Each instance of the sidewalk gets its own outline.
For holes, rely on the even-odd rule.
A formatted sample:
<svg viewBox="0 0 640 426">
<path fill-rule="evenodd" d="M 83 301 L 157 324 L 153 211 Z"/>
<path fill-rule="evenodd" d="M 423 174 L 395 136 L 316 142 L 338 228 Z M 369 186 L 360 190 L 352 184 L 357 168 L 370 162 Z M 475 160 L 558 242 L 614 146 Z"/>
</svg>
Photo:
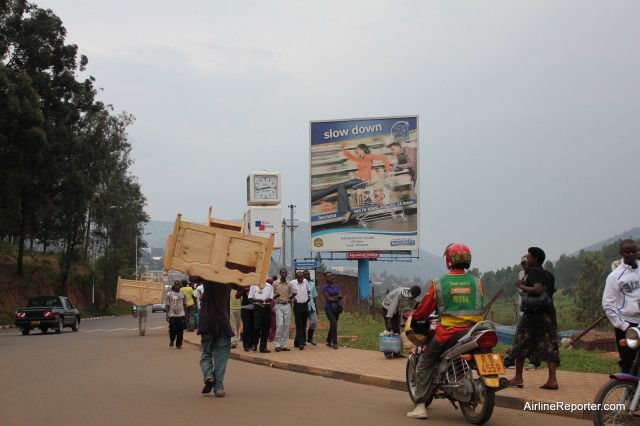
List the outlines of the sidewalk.
<svg viewBox="0 0 640 426">
<path fill-rule="evenodd" d="M 250 351 L 245 353 L 241 346 L 231 351 L 231 359 L 259 364 L 269 367 L 315 375 L 369 385 L 383 387 L 406 392 L 405 370 L 407 358 L 403 356 L 399 358 L 387 359 L 380 352 L 342 347 L 338 350 L 331 349 L 320 343 L 316 346 L 307 345 L 303 351 L 293 348 L 293 341 L 289 340 L 289 352 L 275 352 L 271 343 L 268 345 L 272 352 L 267 354 Z M 505 388 L 496 394 L 496 406 L 513 409 L 523 410 L 528 402 L 527 410 L 551 415 L 590 419 L 592 414 L 586 410 L 544 410 L 533 404 L 538 403 L 552 404 L 561 402 L 565 404 L 579 404 L 592 403 L 599 388 L 608 380 L 608 376 L 603 374 L 570 372 L 558 370 L 557 375 L 560 387 L 559 391 L 543 390 L 538 387 L 546 382 L 547 369 L 524 371 L 524 388 Z M 185 342 L 200 347 L 200 338 L 194 333 L 185 333 Z M 515 371 L 508 368 L 505 377 L 512 378 Z"/>
</svg>

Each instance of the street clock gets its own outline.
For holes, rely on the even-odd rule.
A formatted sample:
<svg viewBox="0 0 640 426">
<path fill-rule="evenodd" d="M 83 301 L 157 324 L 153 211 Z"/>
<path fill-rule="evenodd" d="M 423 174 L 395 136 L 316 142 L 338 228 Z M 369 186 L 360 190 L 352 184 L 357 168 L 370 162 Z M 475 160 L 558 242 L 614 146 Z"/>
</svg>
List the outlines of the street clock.
<svg viewBox="0 0 640 426">
<path fill-rule="evenodd" d="M 251 172 L 247 178 L 247 204 L 250 206 L 273 206 L 281 203 L 281 177 L 279 172 Z"/>
</svg>

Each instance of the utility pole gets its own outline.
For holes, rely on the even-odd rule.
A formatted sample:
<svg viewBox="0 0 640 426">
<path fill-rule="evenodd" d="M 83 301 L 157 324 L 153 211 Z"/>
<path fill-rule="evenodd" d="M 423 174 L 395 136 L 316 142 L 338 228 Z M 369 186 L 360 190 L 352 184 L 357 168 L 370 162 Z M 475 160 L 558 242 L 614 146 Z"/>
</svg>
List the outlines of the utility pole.
<svg viewBox="0 0 640 426">
<path fill-rule="evenodd" d="M 288 226 L 290 229 L 291 236 L 290 237 L 290 265 L 292 269 L 292 274 L 294 270 L 293 264 L 294 262 L 294 231 L 297 226 L 295 223 L 294 217 L 295 205 L 292 204 L 287 206 L 290 208 L 290 221 Z"/>
<path fill-rule="evenodd" d="M 286 219 L 283 218 L 282 221 L 282 268 L 286 268 Z"/>
</svg>

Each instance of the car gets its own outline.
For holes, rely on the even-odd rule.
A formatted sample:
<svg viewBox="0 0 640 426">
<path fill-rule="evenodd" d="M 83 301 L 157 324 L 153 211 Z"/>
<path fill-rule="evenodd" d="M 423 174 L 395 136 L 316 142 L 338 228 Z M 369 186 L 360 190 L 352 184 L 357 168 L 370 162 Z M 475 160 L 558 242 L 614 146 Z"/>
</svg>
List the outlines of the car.
<svg viewBox="0 0 640 426">
<path fill-rule="evenodd" d="M 159 312 L 166 312 L 166 306 L 163 304 L 158 304 L 158 303 L 152 305 L 152 313 Z"/>
<path fill-rule="evenodd" d="M 62 333 L 64 327 L 70 327 L 74 332 L 78 331 L 81 319 L 80 314 L 76 306 L 71 303 L 67 297 L 61 296 L 37 296 L 29 299 L 26 307 L 17 309 L 15 313 L 15 324 L 20 330 L 23 335 L 28 335 L 30 331 L 39 328 L 44 335 L 50 330 L 48 329 L 53 329 L 57 333 Z"/>
</svg>

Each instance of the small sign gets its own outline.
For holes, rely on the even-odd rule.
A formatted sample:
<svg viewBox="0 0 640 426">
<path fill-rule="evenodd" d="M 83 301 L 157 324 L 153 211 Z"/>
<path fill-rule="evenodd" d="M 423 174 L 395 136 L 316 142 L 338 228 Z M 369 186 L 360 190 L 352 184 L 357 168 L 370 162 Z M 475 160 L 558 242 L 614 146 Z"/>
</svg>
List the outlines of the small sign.
<svg viewBox="0 0 640 426">
<path fill-rule="evenodd" d="M 381 253 L 377 252 L 348 252 L 347 255 L 347 259 L 378 259 Z"/>
<path fill-rule="evenodd" d="M 316 261 L 295 261 L 297 262 L 293 262 L 293 264 L 294 268 L 299 269 L 314 269 L 319 267 L 320 266 L 320 262 Z"/>
</svg>

